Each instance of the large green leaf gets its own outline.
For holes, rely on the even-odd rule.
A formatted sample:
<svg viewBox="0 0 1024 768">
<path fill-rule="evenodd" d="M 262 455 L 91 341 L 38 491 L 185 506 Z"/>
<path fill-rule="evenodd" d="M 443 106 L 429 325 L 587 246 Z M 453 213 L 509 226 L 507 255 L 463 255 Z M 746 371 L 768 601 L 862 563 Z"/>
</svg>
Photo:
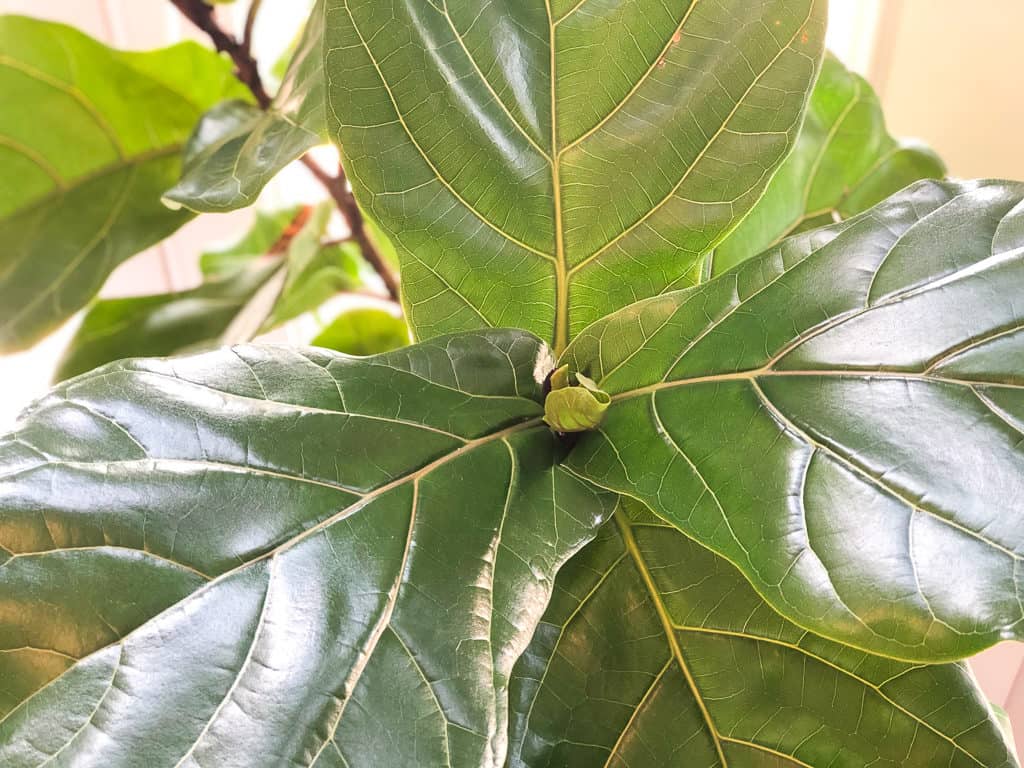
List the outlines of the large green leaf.
<svg viewBox="0 0 1024 768">
<path fill-rule="evenodd" d="M 488 325 L 521 327 L 554 341 L 557 349 L 592 320 L 639 299 L 697 281 L 701 255 L 720 241 L 756 201 L 793 144 L 822 49 L 826 3 L 819 0 L 726 0 L 668 3 L 651 0 L 587 4 L 569 0 L 402 2 L 395 0 L 326 0 L 325 39 L 329 130 L 341 147 L 356 196 L 392 239 L 401 255 L 406 310 L 417 338 Z"/>
<path fill-rule="evenodd" d="M 325 102 L 323 68 L 323 11 L 315 9 L 300 40 L 280 89 L 269 109 L 265 110 L 244 101 L 227 102 L 216 106 L 204 115 L 188 143 L 182 177 L 165 195 L 165 201 L 199 212 L 223 212 L 253 205 L 264 187 L 279 171 L 313 147 L 326 142 Z"/>
<path fill-rule="evenodd" d="M 778 611 L 819 634 L 894 657 L 935 661 L 963 657 L 1003 639 L 1024 637 L 1022 590 L 1024 467 L 1024 216 L 1024 184 L 1006 182 L 918 183 L 862 215 L 835 226 L 796 236 L 706 285 L 638 303 L 581 333 L 562 360 L 615 397 L 603 426 L 583 437 L 568 460 L 576 471 L 602 485 L 638 498 L 660 515 L 734 563 Z"/>
<path fill-rule="evenodd" d="M 147 53 L 126 53 L 111 50 L 69 27 L 15 16 L 0 17 L 0 96 L 5 106 L 0 112 L 0 276 L 0 353 L 23 348 L 38 340 L 94 296 L 114 266 L 170 234 L 188 220 L 187 215 L 166 210 L 159 196 L 178 176 L 182 146 L 202 112 L 223 98 L 242 95 L 241 87 L 233 78 L 229 62 L 192 43 Z"/>
<path fill-rule="evenodd" d="M 860 652 L 807 633 L 772 611 L 733 566 L 646 512 L 618 510 L 617 525 L 610 525 L 560 572 L 551 606 L 513 675 L 512 767 L 607 768 L 682 766 L 689 768 L 734 768 L 868 766 L 899 768 L 1007 768 L 1017 765 L 994 716 L 964 665 L 914 666 Z"/>
<path fill-rule="evenodd" d="M 145 766 L 502 766 L 506 756 L 509 675 L 547 603 L 555 571 L 611 512 L 612 500 L 558 467 L 562 450 L 541 421 L 541 379 L 549 353 L 534 337 L 513 330 L 452 336 L 374 358 L 354 359 L 326 352 L 246 347 L 177 360 L 123 362 L 70 381 L 31 408 L 13 434 L 0 440 L 0 763 L 7 768 L 68 765 Z"/>
<path fill-rule="evenodd" d="M 913 141 L 898 141 L 888 134 L 878 99 L 870 85 L 858 75 L 846 69 L 839 60 L 829 54 L 825 59 L 808 106 L 805 121 L 794 149 L 770 183 L 763 197 L 734 232 L 715 249 L 709 271 L 716 276 L 788 236 L 858 214 L 917 180 L 945 176 L 945 166 L 933 151 Z"/>
</svg>

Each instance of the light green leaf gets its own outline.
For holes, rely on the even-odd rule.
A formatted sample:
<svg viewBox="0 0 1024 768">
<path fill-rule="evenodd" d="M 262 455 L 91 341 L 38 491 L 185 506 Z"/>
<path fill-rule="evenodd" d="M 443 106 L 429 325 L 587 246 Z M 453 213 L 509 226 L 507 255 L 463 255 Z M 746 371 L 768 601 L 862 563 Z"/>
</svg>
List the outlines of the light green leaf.
<svg viewBox="0 0 1024 768">
<path fill-rule="evenodd" d="M 293 266 L 289 263 L 288 276 L 292 282 L 286 286 L 265 326 L 272 327 L 310 311 L 314 311 L 329 299 L 338 294 L 359 288 L 372 272 L 363 259 L 358 245 L 351 241 L 336 244 L 318 245 L 313 255 L 313 259 L 301 273 L 295 273 Z"/>
<path fill-rule="evenodd" d="M 199 264 L 204 277 L 214 279 L 226 277 L 235 273 L 263 257 L 282 241 L 283 236 L 293 223 L 304 218 L 303 209 L 299 206 L 271 212 L 257 211 L 251 227 L 237 242 L 225 248 L 204 252 L 200 257 Z"/>
<path fill-rule="evenodd" d="M 1024 609 L 1020 600 L 1024 531 L 1019 501 L 1024 497 L 1024 303 L 1024 184 L 1006 182 L 918 183 L 862 215 L 835 226 L 796 236 L 701 287 L 641 302 L 587 329 L 559 362 L 591 376 L 614 399 L 599 433 L 585 433 L 569 459 L 572 469 L 603 486 L 641 499 L 663 518 L 733 562 L 778 611 L 816 633 L 875 652 L 912 660 L 937 661 L 965 657 L 1003 639 L 1024 638 Z"/>
<path fill-rule="evenodd" d="M 315 310 L 338 293 L 359 288 L 369 271 L 354 243 L 321 244 L 332 207 L 327 203 L 308 217 L 298 232 L 292 231 L 306 215 L 301 209 L 258 215 L 253 227 L 240 241 L 226 250 L 204 253 L 200 262 L 209 279 L 194 290 L 94 301 L 56 370 L 55 381 L 64 380 L 115 360 L 139 356 L 166 356 L 249 340 L 304 313 Z M 389 352 L 394 346 L 375 350 Z"/>
<path fill-rule="evenodd" d="M 408 346 L 410 339 L 408 327 L 403 319 L 384 309 L 364 307 L 350 310 L 340 314 L 324 328 L 311 342 L 314 346 L 323 347 L 347 354 L 362 356 L 377 354 Z"/>
<path fill-rule="evenodd" d="M 0 114 L 0 228 L 0 306 L 5 308 L 0 324 L 0 353 L 29 347 L 91 299 L 117 264 L 172 233 L 190 217 L 168 210 L 160 202 L 160 196 L 179 174 L 181 148 L 201 113 L 219 100 L 243 95 L 232 75 L 229 62 L 192 43 L 147 53 L 124 53 L 109 49 L 70 27 L 16 16 L 0 16 L 0 93 L 6 106 Z"/>
<path fill-rule="evenodd" d="M 763 197 L 734 232 L 714 250 L 711 274 L 718 275 L 790 235 L 835 222 L 862 212 L 917 180 L 944 177 L 946 168 L 939 157 L 927 147 L 913 141 L 898 141 L 888 134 L 878 99 L 870 85 L 860 76 L 846 69 L 836 57 L 827 55 L 812 95 L 796 146 L 769 185 Z"/>
<path fill-rule="evenodd" d="M 245 102 L 229 102 L 218 105 L 205 114 L 188 143 L 181 180 L 164 194 L 166 202 L 200 212 L 222 212 L 246 207 L 255 203 L 266 184 L 286 166 L 317 145 L 326 143 L 325 104 L 323 73 L 323 12 L 315 9 L 300 40 L 280 89 L 268 111 Z"/>
<path fill-rule="evenodd" d="M 555 378 L 566 379 L 568 375 L 563 367 L 552 378 L 553 389 L 545 399 L 545 422 L 557 432 L 572 433 L 595 429 L 599 426 L 611 402 L 610 396 L 598 388 L 592 380 L 581 374 L 575 376 L 577 383 L 573 384 L 563 380 L 556 385 Z"/>
<path fill-rule="evenodd" d="M 139 356 L 167 356 L 191 349 L 215 344 L 238 314 L 279 268 L 278 263 L 251 266 L 225 279 L 209 281 L 192 290 L 162 294 L 99 300 L 92 305 L 65 351 L 55 373 L 54 381 L 62 381 L 116 360 Z"/>
<path fill-rule="evenodd" d="M 831 766 L 1006 768 L 1017 765 L 995 719 L 965 665 L 914 666 L 860 652 L 813 635 L 786 621 L 765 604 L 735 567 L 635 505 L 630 505 L 560 572 L 551 605 L 513 675 L 512 768 L 555 766 L 562 768 L 685 766 L 689 768 L 824 768 Z"/>
<path fill-rule="evenodd" d="M 325 202 L 316 208 L 311 217 L 289 243 L 286 256 L 287 273 L 281 294 L 266 322 L 268 329 L 318 307 L 337 293 L 353 289 L 361 285 L 372 272 L 362 258 L 358 245 L 351 241 L 325 245 L 323 241 L 330 218 L 335 209 L 332 202 Z"/>
<path fill-rule="evenodd" d="M 613 501 L 558 467 L 563 451 L 540 419 L 544 345 L 519 331 L 456 335 L 370 359 L 280 348 L 243 347 L 180 360 L 122 362 L 68 382 L 31 408 L 12 435 L 0 440 L 0 649 L 1 667 L 0 764 L 7 768 L 67 765 L 248 768 L 288 766 L 503 766 L 507 749 L 508 679 L 547 602 L 555 572 L 610 513 Z"/>
<path fill-rule="evenodd" d="M 756 201 L 793 144 L 823 46 L 825 3 L 818 0 L 732 0 L 668 3 L 654 1 L 593 5 L 564 0 L 495 3 L 472 0 L 411 4 L 387 0 L 326 0 L 325 39 L 329 130 L 340 145 L 356 197 L 394 242 L 402 262 L 404 304 L 417 338 L 480 326 L 521 327 L 554 341 L 557 350 L 588 323 L 635 300 L 697 281 L 701 256 L 720 241 Z"/>
</svg>

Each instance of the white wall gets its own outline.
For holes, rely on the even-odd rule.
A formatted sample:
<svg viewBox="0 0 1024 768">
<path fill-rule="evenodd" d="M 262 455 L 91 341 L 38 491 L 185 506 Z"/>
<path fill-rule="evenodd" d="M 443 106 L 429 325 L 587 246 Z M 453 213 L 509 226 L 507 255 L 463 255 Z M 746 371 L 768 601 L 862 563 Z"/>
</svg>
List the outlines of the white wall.
<svg viewBox="0 0 1024 768">
<path fill-rule="evenodd" d="M 1024 16 L 1024 0 L 884 0 L 876 42 L 868 76 L 880 94 L 889 125 L 898 134 L 919 136 L 933 146 L 947 162 L 953 175 L 964 177 L 998 177 L 1024 179 Z"/>
</svg>

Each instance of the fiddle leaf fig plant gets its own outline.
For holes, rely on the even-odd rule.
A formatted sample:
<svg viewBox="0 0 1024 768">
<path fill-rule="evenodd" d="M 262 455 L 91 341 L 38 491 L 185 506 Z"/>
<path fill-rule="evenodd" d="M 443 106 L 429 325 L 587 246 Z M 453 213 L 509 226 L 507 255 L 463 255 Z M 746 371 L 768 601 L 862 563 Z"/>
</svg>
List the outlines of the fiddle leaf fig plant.
<svg viewBox="0 0 1024 768">
<path fill-rule="evenodd" d="M 190 139 L 181 180 L 163 196 L 198 211 L 244 207 L 280 167 L 326 135 L 341 151 L 355 197 L 345 218 L 393 251 L 401 268 L 401 299 L 415 343 L 363 358 L 312 348 L 246 345 L 175 358 L 116 361 L 66 381 L 29 408 L 0 446 L 0 764 L 7 766 L 238 766 L 507 768 L 849 766 L 1018 768 L 1010 736 L 962 660 L 1001 640 L 1022 640 L 1024 437 L 1024 183 L 947 180 L 934 152 L 889 136 L 871 88 L 824 52 L 824 0 L 691 0 L 687 2 L 319 0 L 278 96 L 214 104 Z M 228 338 L 226 315 L 189 325 L 174 313 L 198 299 L 249 303 L 278 277 L 265 323 L 320 295 L 321 241 L 302 228 L 275 262 L 235 250 L 205 258 L 210 287 L 103 312 L 154 326 L 176 353 L 195 336 Z M 404 328 L 388 315 L 335 325 L 330 333 L 362 352 L 404 344 Z M 200 27 L 213 23 L 206 3 L 173 0 Z M 99 321 L 88 327 L 89 354 L 112 356 Z M 213 32 L 246 81 L 245 50 Z M 147 333 L 119 329 L 141 352 Z"/>
</svg>

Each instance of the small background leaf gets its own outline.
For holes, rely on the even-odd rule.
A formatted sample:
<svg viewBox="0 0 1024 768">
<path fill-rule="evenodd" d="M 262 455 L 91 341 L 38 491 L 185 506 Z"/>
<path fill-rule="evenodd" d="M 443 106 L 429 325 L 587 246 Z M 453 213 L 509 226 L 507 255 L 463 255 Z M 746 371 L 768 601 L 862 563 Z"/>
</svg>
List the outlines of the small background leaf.
<svg viewBox="0 0 1024 768">
<path fill-rule="evenodd" d="M 279 269 L 274 263 L 249 268 L 227 278 L 208 282 L 195 289 L 173 293 L 97 301 L 93 304 L 58 364 L 54 381 L 61 381 L 86 372 L 112 361 L 129 357 L 172 355 L 215 342 L 252 297 Z"/>
<path fill-rule="evenodd" d="M 270 109 L 264 110 L 246 102 L 229 102 L 218 105 L 205 114 L 188 142 L 182 176 L 164 195 L 165 199 L 195 212 L 222 212 L 241 208 L 254 204 L 263 188 L 283 168 L 317 145 L 326 143 L 325 100 L 322 57 L 323 21 L 322 7 L 318 5 L 312 13 L 291 59 L 291 63 Z"/>
<path fill-rule="evenodd" d="M 238 272 L 240 268 L 250 265 L 266 255 L 281 241 L 282 237 L 291 224 L 297 220 L 302 209 L 299 205 L 277 211 L 269 212 L 257 210 L 251 229 L 232 246 L 202 253 L 198 264 L 205 278 L 222 278 Z"/>
<path fill-rule="evenodd" d="M 382 353 L 403 347 L 410 343 L 409 329 L 403 319 L 384 309 L 363 307 L 342 312 L 315 337 L 311 343 L 315 346 L 327 348 L 350 355 L 364 356 Z"/>
<path fill-rule="evenodd" d="M 270 214 L 260 213 L 251 229 L 239 242 L 224 250 L 203 253 L 200 264 L 207 279 L 197 288 L 185 291 L 94 302 L 67 348 L 54 377 L 58 382 L 112 361 L 137 356 L 164 356 L 249 340 L 307 312 L 314 311 L 336 294 L 358 288 L 373 274 L 352 242 L 322 244 L 333 209 L 329 202 L 315 209 L 295 208 Z M 375 349 L 378 353 L 394 347 Z"/>
</svg>

